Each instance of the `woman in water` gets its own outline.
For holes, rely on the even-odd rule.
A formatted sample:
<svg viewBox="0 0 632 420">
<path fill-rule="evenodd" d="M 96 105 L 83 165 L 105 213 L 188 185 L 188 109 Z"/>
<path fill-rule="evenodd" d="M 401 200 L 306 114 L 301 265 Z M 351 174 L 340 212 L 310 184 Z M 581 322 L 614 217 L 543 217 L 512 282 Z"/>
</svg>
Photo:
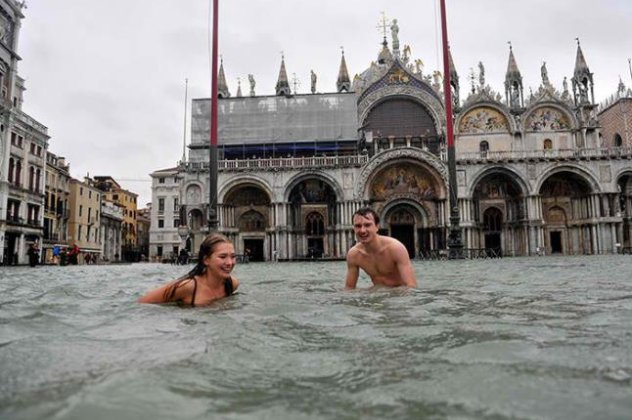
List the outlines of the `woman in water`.
<svg viewBox="0 0 632 420">
<path fill-rule="evenodd" d="M 197 306 L 208 305 L 214 301 L 232 295 L 239 285 L 239 281 L 230 275 L 236 264 L 236 257 L 233 244 L 225 236 L 216 233 L 207 236 L 200 246 L 197 265 L 188 273 L 184 276 L 149 292 L 138 299 L 138 303 L 163 303 L 174 302 L 186 305 Z"/>
</svg>

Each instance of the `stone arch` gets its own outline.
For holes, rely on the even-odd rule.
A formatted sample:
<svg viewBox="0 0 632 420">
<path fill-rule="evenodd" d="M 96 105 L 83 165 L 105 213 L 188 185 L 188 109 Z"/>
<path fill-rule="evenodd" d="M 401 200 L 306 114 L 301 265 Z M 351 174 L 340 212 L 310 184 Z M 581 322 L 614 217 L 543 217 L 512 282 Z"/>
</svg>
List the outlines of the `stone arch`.
<svg viewBox="0 0 632 420">
<path fill-rule="evenodd" d="M 480 173 L 472 180 L 468 196 L 473 197 L 478 184 L 485 178 L 494 174 L 501 174 L 506 176 L 517 184 L 521 190 L 522 196 L 527 196 L 531 194 L 528 181 L 524 178 L 524 174 L 519 173 L 510 168 L 499 166 L 494 166 L 484 170 Z"/>
<path fill-rule="evenodd" d="M 371 127 L 375 123 L 381 123 L 381 125 L 391 125 L 391 127 L 382 127 L 390 131 L 380 133 L 386 138 L 393 134 L 396 137 L 404 137 L 407 135 L 416 136 L 439 137 L 441 132 L 438 128 L 436 117 L 426 104 L 414 97 L 403 95 L 391 95 L 382 98 L 372 104 L 361 121 L 361 126 L 369 130 L 373 130 L 374 138 L 376 137 L 376 131 L 377 127 Z M 416 126 L 406 131 L 402 131 L 402 126 L 405 121 Z M 395 122 L 392 117 L 389 118 L 390 114 L 396 112 L 400 118 Z M 378 113 L 389 113 L 389 116 L 383 117 L 380 121 Z M 374 121 L 376 117 L 378 121 Z"/>
<path fill-rule="evenodd" d="M 614 137 L 613 138 L 613 147 L 622 147 L 623 145 L 623 141 L 621 136 L 619 133 L 615 133 Z"/>
<path fill-rule="evenodd" d="M 263 232 L 267 226 L 266 218 L 261 212 L 254 209 L 250 209 L 241 214 L 237 222 L 237 226 L 241 232 Z"/>
<path fill-rule="evenodd" d="M 526 111 L 523 117 L 524 123 L 524 131 L 529 132 L 571 130 L 578 126 L 578 122 L 574 115 L 565 107 L 559 104 L 552 102 L 544 102 L 535 105 Z"/>
<path fill-rule="evenodd" d="M 434 181 L 436 198 L 442 200 L 446 199 L 447 195 L 448 177 L 446 165 L 434 155 L 421 149 L 390 149 L 377 154 L 363 167 L 356 184 L 354 195 L 357 200 L 368 200 L 370 196 L 371 185 L 377 174 L 386 168 L 405 162 L 418 165 L 425 169 Z"/>
<path fill-rule="evenodd" d="M 228 181 L 224 183 L 218 193 L 218 200 L 221 204 L 224 202 L 226 195 L 236 187 L 248 185 L 253 186 L 259 188 L 265 192 L 271 201 L 273 201 L 273 194 L 272 190 L 268 184 L 263 180 L 251 175 L 247 175 L 241 174 L 234 177 Z"/>
<path fill-rule="evenodd" d="M 474 104 L 461 111 L 455 122 L 455 135 L 478 134 L 489 134 L 508 133 L 516 131 L 514 120 L 506 110 L 497 104 L 488 102 Z"/>
<path fill-rule="evenodd" d="M 289 210 L 287 223 L 291 226 L 302 227 L 306 220 L 306 215 L 314 211 L 320 212 L 324 218 L 326 226 L 331 226 L 339 222 L 336 210 L 336 203 L 342 200 L 342 191 L 339 184 L 330 176 L 320 171 L 311 171 L 306 173 L 302 173 L 296 176 L 288 183 L 284 196 L 284 201 L 289 203 Z"/>
<path fill-rule="evenodd" d="M 198 181 L 192 181 L 187 183 L 184 187 L 185 194 L 184 195 L 186 204 L 190 206 L 197 206 L 202 205 L 205 199 L 204 188 L 204 184 Z"/>
<path fill-rule="evenodd" d="M 564 172 L 568 172 L 575 175 L 586 182 L 589 186 L 592 193 L 597 193 L 601 192 L 600 184 L 596 176 L 585 169 L 581 167 L 570 164 L 557 167 L 550 168 L 542 173 L 538 179 L 533 190 L 535 193 L 540 194 L 544 183 L 552 176 Z"/>
<path fill-rule="evenodd" d="M 283 197 L 284 202 L 288 202 L 292 191 L 297 185 L 306 180 L 315 178 L 326 182 L 333 190 L 338 201 L 342 200 L 344 196 L 342 188 L 335 178 L 326 172 L 317 170 L 311 170 L 307 171 L 302 171 L 289 180 L 286 185 Z"/>
<path fill-rule="evenodd" d="M 415 223 L 419 223 L 420 227 L 429 227 L 429 222 L 430 216 L 428 210 L 419 203 L 413 200 L 403 198 L 399 198 L 390 201 L 382 208 L 380 216 L 381 223 L 388 223 L 390 214 L 398 207 L 404 205 L 412 207 L 416 210 L 419 217 L 415 219 Z"/>
<path fill-rule="evenodd" d="M 427 110 L 434 122 L 435 126 L 435 130 L 438 135 L 443 132 L 443 128 L 445 124 L 444 107 L 437 97 L 430 93 L 415 86 L 409 85 L 388 85 L 371 92 L 362 98 L 358 104 L 358 121 L 363 122 L 366 120 L 371 110 L 381 103 L 393 97 L 410 99 L 412 101 L 420 105 Z"/>
<path fill-rule="evenodd" d="M 406 247 L 410 258 L 413 258 L 418 255 L 422 249 L 428 250 L 432 249 L 428 227 L 431 225 L 429 211 L 421 204 L 412 199 L 398 198 L 390 201 L 384 206 L 380 213 L 381 225 L 382 230 L 388 232 L 388 235 L 397 239 Z"/>
</svg>

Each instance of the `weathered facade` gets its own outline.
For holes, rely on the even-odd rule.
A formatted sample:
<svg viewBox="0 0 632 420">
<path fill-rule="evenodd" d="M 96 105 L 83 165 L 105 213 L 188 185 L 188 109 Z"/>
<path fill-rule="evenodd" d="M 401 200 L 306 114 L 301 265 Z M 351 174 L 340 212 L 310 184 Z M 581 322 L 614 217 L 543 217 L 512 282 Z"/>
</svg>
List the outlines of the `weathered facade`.
<svg viewBox="0 0 632 420">
<path fill-rule="evenodd" d="M 412 257 L 434 255 L 445 249 L 449 224 L 449 188 L 445 139 L 445 113 L 440 73 L 424 74 L 420 60 L 412 60 L 406 48 L 400 53 L 398 41 L 390 50 L 385 39 L 377 61 L 351 81 L 342 55 L 336 93 L 291 94 L 283 59 L 274 96 L 256 96 L 252 82 L 249 97 L 230 97 L 221 65 L 219 85 L 219 149 L 218 202 L 219 229 L 233 240 L 239 253 L 248 249 L 254 260 L 342 257 L 353 244 L 352 213 L 368 204 L 380 214 L 382 232 L 402 240 Z M 488 249 L 504 255 L 532 255 L 538 253 L 583 254 L 611 253 L 632 244 L 623 226 L 631 189 L 622 187 L 632 175 L 632 149 L 629 144 L 617 146 L 602 142 L 593 91 L 593 78 L 579 45 L 570 88 L 565 78 L 561 92 L 550 83 L 545 63 L 541 68 L 542 83 L 537 92 L 526 95 L 513 51 L 509 52 L 504 95 L 498 94 L 486 83 L 483 64 L 466 100 L 460 101 L 459 75 L 451 62 L 451 86 L 454 96 L 458 201 L 464 246 L 471 249 Z M 209 98 L 192 101 L 192 130 L 189 159 L 178 167 L 181 202 L 193 253 L 208 230 L 209 202 L 208 172 Z"/>
</svg>

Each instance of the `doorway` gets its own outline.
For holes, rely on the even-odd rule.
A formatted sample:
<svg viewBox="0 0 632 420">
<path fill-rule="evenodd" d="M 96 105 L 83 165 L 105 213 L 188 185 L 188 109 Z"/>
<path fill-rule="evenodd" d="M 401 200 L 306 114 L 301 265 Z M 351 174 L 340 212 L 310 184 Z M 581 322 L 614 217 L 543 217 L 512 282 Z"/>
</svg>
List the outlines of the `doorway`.
<svg viewBox="0 0 632 420">
<path fill-rule="evenodd" d="M 556 254 L 562 254 L 563 252 L 562 241 L 562 232 L 558 231 L 554 231 L 550 232 L 550 239 L 551 253 Z"/>
<path fill-rule="evenodd" d="M 486 251 L 490 253 L 488 256 L 499 256 L 501 251 L 501 236 L 499 232 L 492 233 L 486 233 L 484 237 L 485 241 L 485 245 Z"/>
<path fill-rule="evenodd" d="M 264 261 L 264 239 L 244 239 L 244 254 L 248 256 L 250 261 Z"/>
<path fill-rule="evenodd" d="M 403 225 L 391 224 L 391 236 L 396 239 L 400 241 L 406 248 L 411 259 L 415 257 L 414 229 L 414 225 Z"/>
<path fill-rule="evenodd" d="M 324 242 L 322 237 L 318 237 L 314 238 L 308 238 L 307 241 L 308 241 L 307 256 L 309 258 L 322 258 L 324 253 Z"/>
</svg>

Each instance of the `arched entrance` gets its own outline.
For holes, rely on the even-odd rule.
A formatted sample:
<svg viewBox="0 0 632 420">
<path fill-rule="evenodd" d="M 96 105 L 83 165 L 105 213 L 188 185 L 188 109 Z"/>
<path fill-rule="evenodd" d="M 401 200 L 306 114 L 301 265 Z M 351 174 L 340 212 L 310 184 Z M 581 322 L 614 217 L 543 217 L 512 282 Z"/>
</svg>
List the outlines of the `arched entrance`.
<svg viewBox="0 0 632 420">
<path fill-rule="evenodd" d="M 592 199 L 592 189 L 587 180 L 577 173 L 570 171 L 562 171 L 553 174 L 544 181 L 540 189 L 542 205 L 542 213 L 544 220 L 544 242 L 547 253 L 566 254 L 591 254 L 597 252 L 593 247 L 593 238 L 596 232 L 594 228 L 596 224 L 595 219 L 598 215 L 594 210 L 594 203 Z"/>
<path fill-rule="evenodd" d="M 469 248 L 485 248 L 490 255 L 523 255 L 527 254 L 526 245 L 526 235 L 525 222 L 526 216 L 523 190 L 512 174 L 501 169 L 495 169 L 484 176 L 477 182 L 473 192 L 473 219 L 476 223 Z"/>
<path fill-rule="evenodd" d="M 290 209 L 288 216 L 289 225 L 293 227 L 292 233 L 295 237 L 293 255 L 300 258 L 319 258 L 335 254 L 333 237 L 329 234 L 333 232 L 333 227 L 337 223 L 336 204 L 337 200 L 335 190 L 327 181 L 317 177 L 304 179 L 293 186 L 289 194 Z"/>
<path fill-rule="evenodd" d="M 416 225 L 422 225 L 421 216 L 415 208 L 409 204 L 402 203 L 394 206 L 386 215 L 384 224 L 387 228 L 390 236 L 400 241 L 406 248 L 410 258 L 414 258 L 417 253 L 416 240 Z"/>
<path fill-rule="evenodd" d="M 620 247 L 619 251 L 628 253 L 632 253 L 632 173 L 626 173 L 618 179 L 617 184 L 619 193 L 618 212 L 623 222 L 618 237 Z"/>
<path fill-rule="evenodd" d="M 260 186 L 252 184 L 241 184 L 228 191 L 224 200 L 224 211 L 228 216 L 224 224 L 228 227 L 236 228 L 237 232 L 234 239 L 237 253 L 248 257 L 249 261 L 266 261 L 266 229 L 268 225 L 270 206 L 270 199 L 268 195 Z"/>
<path fill-rule="evenodd" d="M 502 243 L 501 236 L 503 225 L 503 214 L 497 207 L 488 207 L 483 214 L 483 229 L 485 248 L 490 251 L 490 256 L 501 255 L 502 251 Z"/>
<path fill-rule="evenodd" d="M 440 198 L 444 191 L 440 176 L 422 162 L 399 158 L 387 161 L 385 165 L 374 174 L 369 182 L 369 199 L 373 207 L 382 217 L 382 223 L 383 233 L 395 237 L 406 246 L 411 258 L 421 254 L 429 255 L 431 251 L 445 248 L 445 227 L 439 225 L 439 217 L 444 199 Z"/>
</svg>

